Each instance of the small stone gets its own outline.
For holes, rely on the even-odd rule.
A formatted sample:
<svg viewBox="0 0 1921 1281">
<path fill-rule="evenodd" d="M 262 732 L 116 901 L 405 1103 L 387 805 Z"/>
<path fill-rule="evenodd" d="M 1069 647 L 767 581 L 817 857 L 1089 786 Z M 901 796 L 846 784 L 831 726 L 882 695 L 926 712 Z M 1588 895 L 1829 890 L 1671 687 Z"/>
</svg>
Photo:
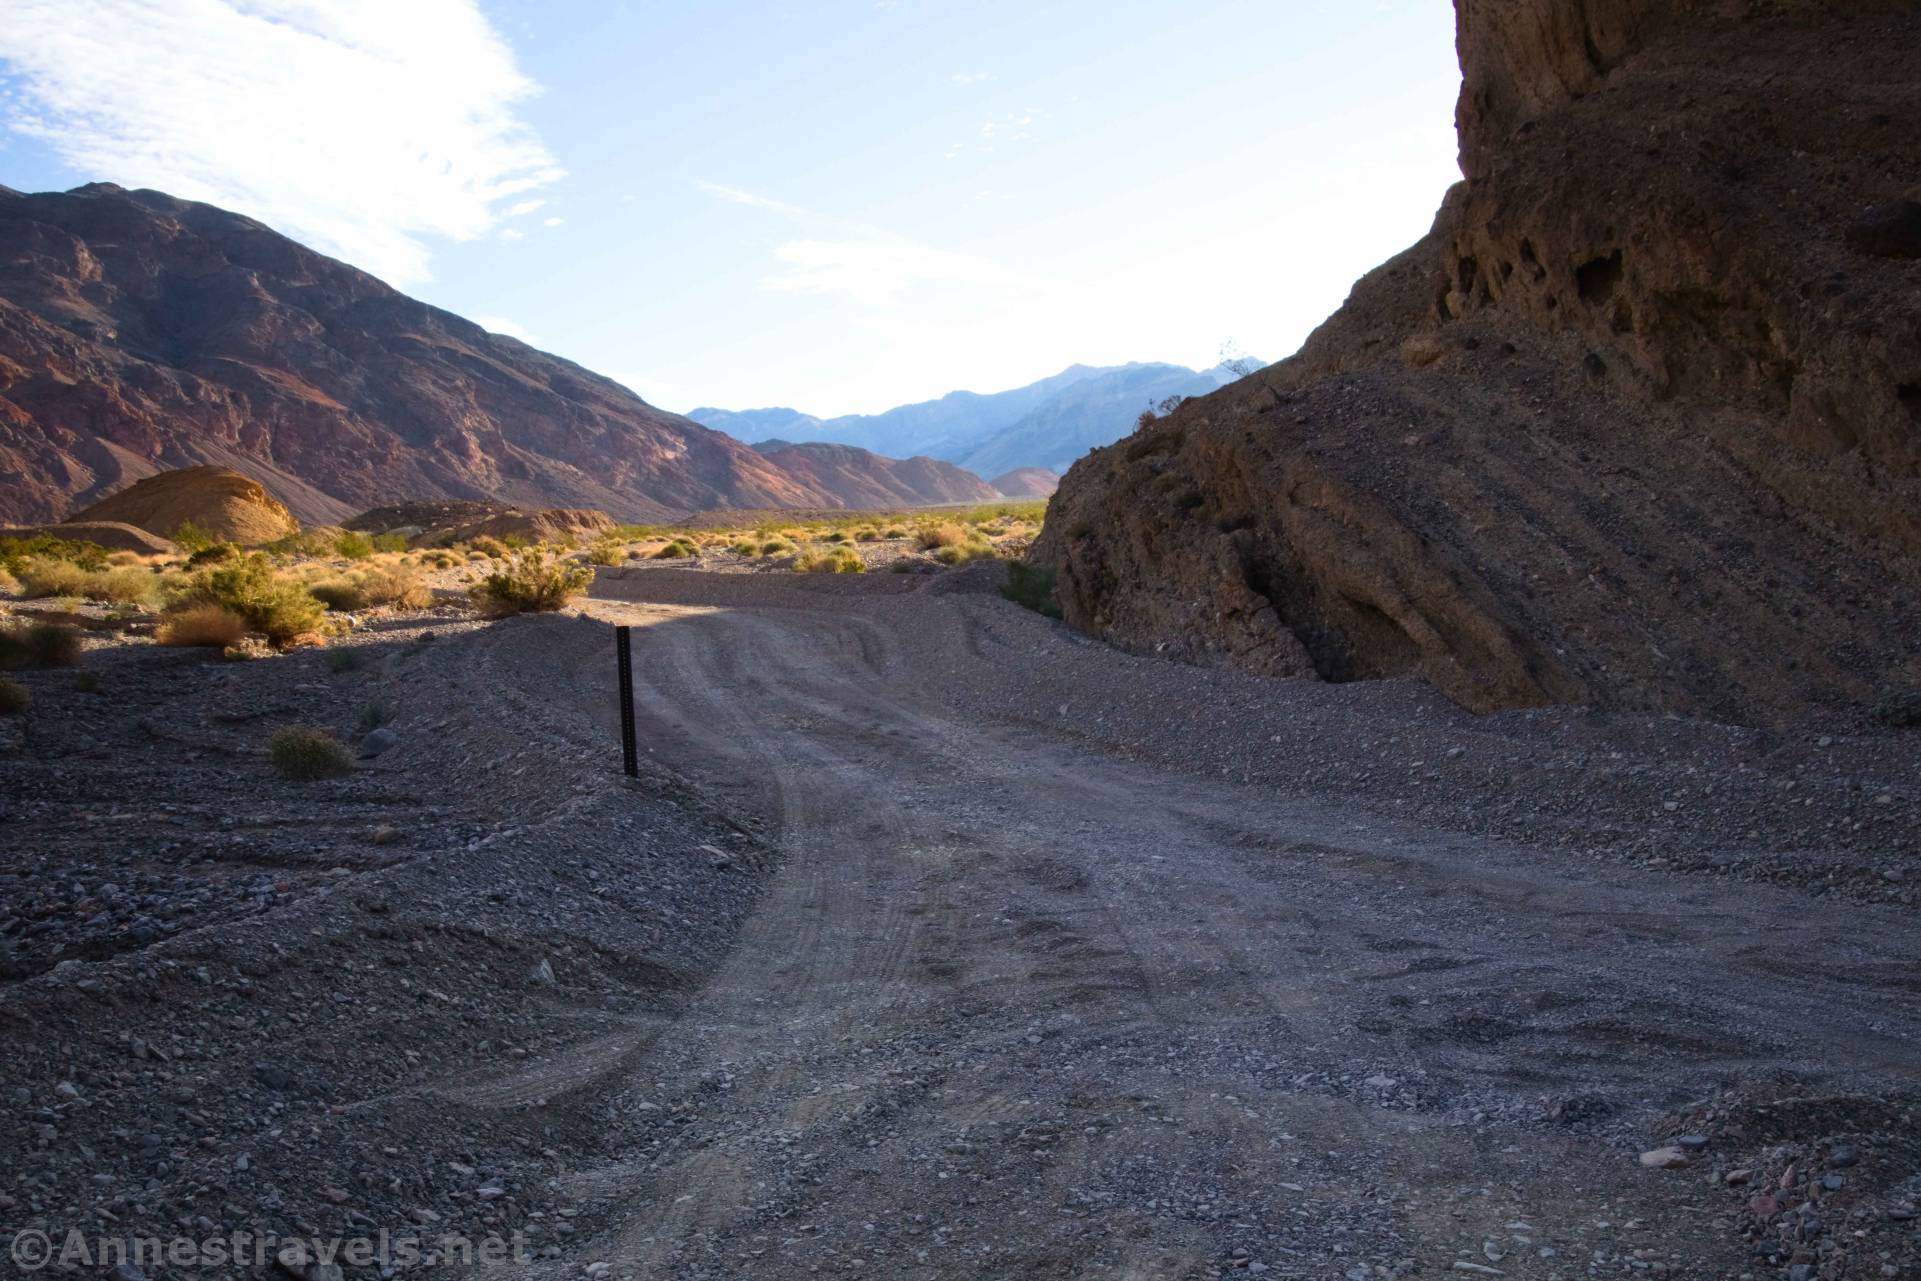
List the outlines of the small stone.
<svg viewBox="0 0 1921 1281">
<path fill-rule="evenodd" d="M 369 837 L 371 844 L 378 846 L 383 846 L 391 844 L 398 840 L 400 833 L 396 827 L 386 824 L 382 824 L 375 827 Z"/>
<path fill-rule="evenodd" d="M 1708 1136 L 1697 1134 L 1680 1135 L 1676 1140 L 1676 1145 L 1689 1152 L 1697 1152 L 1706 1148 L 1709 1144 Z"/>
<path fill-rule="evenodd" d="M 72 1082 L 63 1081 L 54 1086 L 54 1095 L 64 1101 L 72 1102 L 80 1099 L 80 1093 L 78 1089 Z"/>
<path fill-rule="evenodd" d="M 1680 1147 L 1670 1145 L 1642 1152 L 1639 1158 L 1640 1163 L 1646 1167 L 1662 1169 L 1682 1168 L 1689 1164 L 1688 1156 Z"/>
<path fill-rule="evenodd" d="M 326 1200 L 334 1204 L 344 1204 L 349 1198 L 349 1194 L 346 1190 L 335 1187 L 325 1186 L 320 1189 L 320 1195 Z"/>
<path fill-rule="evenodd" d="M 1751 1197 L 1747 1203 L 1747 1208 L 1754 1217 L 1761 1220 L 1770 1220 L 1780 1213 L 1780 1204 L 1770 1192 L 1761 1192 Z"/>
<path fill-rule="evenodd" d="M 1385 1074 L 1374 1074 L 1365 1079 L 1364 1084 L 1372 1088 L 1381 1089 L 1391 1088 L 1397 1083 L 1396 1078 Z"/>
<path fill-rule="evenodd" d="M 389 727 L 381 726 L 371 731 L 361 739 L 360 754 L 362 758 L 376 757 L 393 748 L 399 741 L 398 734 Z"/>
<path fill-rule="evenodd" d="M 1725 1177 L 1725 1183 L 1730 1186 L 1740 1186 L 1748 1183 L 1753 1178 L 1753 1170 L 1744 1168 L 1729 1171 Z"/>
<path fill-rule="evenodd" d="M 1857 1164 L 1860 1158 L 1859 1148 L 1851 1144 L 1842 1144 L 1834 1147 L 1830 1152 L 1827 1159 L 1827 1165 L 1836 1168 L 1848 1168 Z"/>
<path fill-rule="evenodd" d="M 1821 1182 L 1823 1189 L 1827 1191 L 1839 1191 L 1845 1184 L 1847 1179 L 1844 1175 L 1834 1172 L 1823 1174 Z"/>
<path fill-rule="evenodd" d="M 1452 1271 L 1482 1276 L 1506 1276 L 1505 1271 L 1489 1266 L 1466 1261 L 1455 1261 L 1451 1266 Z"/>
<path fill-rule="evenodd" d="M 549 959 L 543 957 L 528 973 L 529 981 L 540 986 L 552 986 L 556 984 L 557 979 Z"/>
</svg>

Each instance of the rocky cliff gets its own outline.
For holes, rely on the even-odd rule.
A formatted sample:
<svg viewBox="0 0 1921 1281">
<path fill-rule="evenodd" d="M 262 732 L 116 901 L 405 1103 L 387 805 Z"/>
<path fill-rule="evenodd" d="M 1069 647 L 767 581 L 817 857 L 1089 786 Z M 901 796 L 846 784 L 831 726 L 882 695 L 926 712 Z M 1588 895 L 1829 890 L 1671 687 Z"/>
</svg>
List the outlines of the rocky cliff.
<svg viewBox="0 0 1921 1281">
<path fill-rule="evenodd" d="M 1333 680 L 1419 675 L 1476 711 L 1567 700 L 1758 721 L 1868 703 L 1880 688 L 1921 685 L 1921 210 L 1921 14 L 1885 0 L 1713 3 L 1682 0 L 1459 0 L 1456 22 L 1464 82 L 1457 115 L 1463 172 L 1426 239 L 1369 275 L 1296 357 L 1197 401 L 1077 465 L 1064 480 L 1036 555 L 1056 562 L 1067 619 L 1115 640 L 1188 658 Z"/>
<path fill-rule="evenodd" d="M 707 507 L 837 506 L 837 502 L 729 437 L 653 407 L 613 381 L 415 300 L 241 216 L 156 193 L 97 184 L 66 193 L 26 195 L 0 187 L 0 520 L 48 520 L 164 469 L 205 463 L 231 467 L 262 482 L 305 522 L 335 521 L 383 501 L 435 497 L 496 500 L 520 506 L 600 508 L 624 518 L 647 518 Z"/>
</svg>

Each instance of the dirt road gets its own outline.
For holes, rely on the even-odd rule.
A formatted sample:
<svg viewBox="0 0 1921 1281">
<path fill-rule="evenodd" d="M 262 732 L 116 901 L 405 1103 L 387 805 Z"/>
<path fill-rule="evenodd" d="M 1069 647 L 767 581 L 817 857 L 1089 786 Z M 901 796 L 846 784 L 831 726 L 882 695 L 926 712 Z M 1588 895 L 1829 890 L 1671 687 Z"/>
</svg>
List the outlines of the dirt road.
<svg viewBox="0 0 1921 1281">
<path fill-rule="evenodd" d="M 581 1203 L 579 1249 L 535 1271 L 664 1277 L 1184 1277 L 1910 1275 L 1921 1159 L 1911 1115 L 1921 1064 L 1921 929 L 1909 904 L 1794 881 L 1727 871 L 1784 867 L 1816 842 L 1768 816 L 1775 784 L 1726 730 L 1552 718 L 1472 721 L 1405 685 L 1370 691 L 1275 685 L 1117 654 L 985 594 L 927 592 L 890 579 L 809 583 L 647 570 L 601 581 L 593 614 L 634 624 L 643 749 L 733 810 L 763 819 L 782 863 L 724 965 L 638 1056 L 588 1047 L 545 1060 L 537 1076 L 585 1092 L 614 1159 L 562 1177 L 562 1194 Z M 488 661 L 612 732 L 602 633 L 536 624 L 493 629 Z M 1713 857 L 1648 856 L 1625 836 L 1674 814 L 1677 788 L 1721 835 L 1672 841 Z M 1637 1156 L 1684 1136 L 1686 1168 L 1648 1168 Z M 1457 806 L 1457 830 L 1398 816 Z M 1387 742 L 1411 769 L 1358 768 Z M 1473 828 L 1536 832 L 1533 842 L 1466 833 Z M 1316 784 L 1347 770 L 1375 785 Z M 1723 753 L 1718 774 L 1687 753 Z M 1748 1203 L 1765 1181 L 1779 1205 Z"/>
</svg>

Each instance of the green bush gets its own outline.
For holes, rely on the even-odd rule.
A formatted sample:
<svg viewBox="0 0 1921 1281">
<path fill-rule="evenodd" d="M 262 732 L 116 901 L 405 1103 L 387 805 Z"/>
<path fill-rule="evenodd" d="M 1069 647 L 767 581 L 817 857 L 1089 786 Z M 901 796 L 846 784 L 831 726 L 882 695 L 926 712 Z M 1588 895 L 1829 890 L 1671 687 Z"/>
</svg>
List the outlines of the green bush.
<svg viewBox="0 0 1921 1281">
<path fill-rule="evenodd" d="M 335 539 L 334 550 L 337 555 L 352 560 L 362 560 L 371 556 L 375 550 L 375 543 L 364 534 L 346 530 Z"/>
<path fill-rule="evenodd" d="M 809 553 L 798 558 L 792 567 L 796 572 L 811 573 L 864 573 L 867 568 L 861 557 L 849 547 L 837 546 L 827 550 Z"/>
<path fill-rule="evenodd" d="M 590 564 L 601 566 L 613 566 L 619 564 L 624 551 L 618 543 L 608 540 L 602 540 L 597 542 L 587 551 L 587 558 Z"/>
<path fill-rule="evenodd" d="M 81 648 L 80 631 L 70 626 L 43 621 L 22 626 L 0 628 L 0 670 L 72 666 L 80 660 Z"/>
<path fill-rule="evenodd" d="M 654 554 L 654 559 L 670 559 L 691 557 L 697 554 L 696 548 L 692 544 L 678 539 L 667 544 Z"/>
<path fill-rule="evenodd" d="M 316 597 L 298 583 L 277 578 L 266 555 L 255 553 L 196 575 L 183 596 L 183 603 L 209 603 L 223 606 L 243 618 L 251 630 L 263 634 L 276 648 L 283 648 L 297 638 L 322 629 L 326 609 Z"/>
<path fill-rule="evenodd" d="M 352 759 L 346 747 L 324 730 L 307 726 L 287 726 L 275 732 L 269 743 L 269 755 L 275 769 L 285 778 L 298 781 L 312 781 L 338 777 L 353 772 Z"/>
<path fill-rule="evenodd" d="M 23 715 L 30 708 L 31 696 L 25 687 L 12 680 L 0 678 L 0 715 L 9 716 Z"/>
<path fill-rule="evenodd" d="M 217 542 L 210 534 L 191 520 L 183 520 L 172 532 L 169 536 L 178 549 L 192 554 L 202 551 L 213 546 Z"/>
<path fill-rule="evenodd" d="M 1059 618 L 1063 615 L 1055 596 L 1057 572 L 1052 566 L 1031 565 L 1018 561 L 1009 561 L 1008 566 L 1008 581 L 1001 587 L 1001 594 L 1010 601 L 1051 618 Z"/>
<path fill-rule="evenodd" d="M 593 570 L 587 566 L 568 563 L 551 557 L 538 548 L 518 550 L 501 568 L 486 576 L 470 593 L 479 608 L 494 615 L 557 610 L 593 583 Z"/>
<path fill-rule="evenodd" d="M 36 556 L 27 560 L 16 573 L 24 595 L 30 598 L 79 597 L 89 582 L 92 572 L 70 561 L 44 556 Z"/>
<path fill-rule="evenodd" d="M 398 533 L 386 533 L 372 537 L 371 544 L 374 551 L 384 553 L 400 553 L 408 550 L 409 544 L 406 536 Z"/>
<path fill-rule="evenodd" d="M 308 585 L 307 591 L 330 611 L 339 612 L 352 612 L 366 608 L 368 603 L 366 596 L 360 584 L 355 580 L 343 578 L 322 581 Z"/>
<path fill-rule="evenodd" d="M 94 543 L 65 540 L 41 533 L 23 538 L 0 538 L 0 568 L 16 576 L 21 575 L 28 561 L 37 558 L 70 562 L 86 570 L 99 570 L 107 564 L 107 551 Z"/>
<path fill-rule="evenodd" d="M 125 567 L 106 569 L 90 574 L 80 592 L 84 599 L 145 607 L 156 603 L 159 595 L 160 580 L 152 571 L 142 568 Z"/>
</svg>

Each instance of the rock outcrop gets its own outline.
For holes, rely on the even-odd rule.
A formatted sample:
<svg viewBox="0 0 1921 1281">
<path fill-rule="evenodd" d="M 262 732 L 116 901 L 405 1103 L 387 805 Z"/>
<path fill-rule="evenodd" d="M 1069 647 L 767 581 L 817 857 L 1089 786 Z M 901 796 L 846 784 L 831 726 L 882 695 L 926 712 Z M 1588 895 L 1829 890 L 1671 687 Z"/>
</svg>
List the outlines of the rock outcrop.
<svg viewBox="0 0 1921 1281">
<path fill-rule="evenodd" d="M 130 524 L 109 521 L 51 523 L 37 526 L 0 526 L 0 539 L 23 539 L 46 536 L 73 542 L 91 543 L 108 551 L 130 551 L 140 555 L 173 555 L 177 550 L 172 541 Z"/>
<path fill-rule="evenodd" d="M 166 471 L 145 478 L 70 516 L 69 522 L 120 522 L 165 538 L 189 523 L 216 540 L 252 546 L 280 539 L 299 530 L 289 510 L 256 481 L 236 471 L 213 465 Z"/>
<path fill-rule="evenodd" d="M 496 501 L 523 508 L 587 507 L 638 520 L 715 507 L 830 507 L 839 505 L 730 437 L 653 407 L 609 379 L 402 295 L 369 275 L 309 250 L 249 218 L 157 193 L 96 184 L 65 193 L 23 194 L 0 187 L 0 520 L 43 522 L 160 470 L 207 464 L 233 468 L 266 484 L 303 522 L 334 523 L 378 503 L 428 496 Z"/>
<path fill-rule="evenodd" d="M 1425 240 L 1369 275 L 1296 357 L 1193 402 L 1074 467 L 1064 480 L 1036 555 L 1055 562 L 1068 621 L 1123 643 L 1189 658 L 1333 680 L 1419 675 L 1476 711 L 1568 701 L 1760 722 L 1868 702 L 1878 687 L 1921 685 L 1921 267 L 1909 212 L 1921 159 L 1921 13 L 1883 0 L 1720 4 L 1679 0 L 1459 0 L 1457 14 L 1464 83 L 1457 115 L 1464 173 Z"/>
</svg>

